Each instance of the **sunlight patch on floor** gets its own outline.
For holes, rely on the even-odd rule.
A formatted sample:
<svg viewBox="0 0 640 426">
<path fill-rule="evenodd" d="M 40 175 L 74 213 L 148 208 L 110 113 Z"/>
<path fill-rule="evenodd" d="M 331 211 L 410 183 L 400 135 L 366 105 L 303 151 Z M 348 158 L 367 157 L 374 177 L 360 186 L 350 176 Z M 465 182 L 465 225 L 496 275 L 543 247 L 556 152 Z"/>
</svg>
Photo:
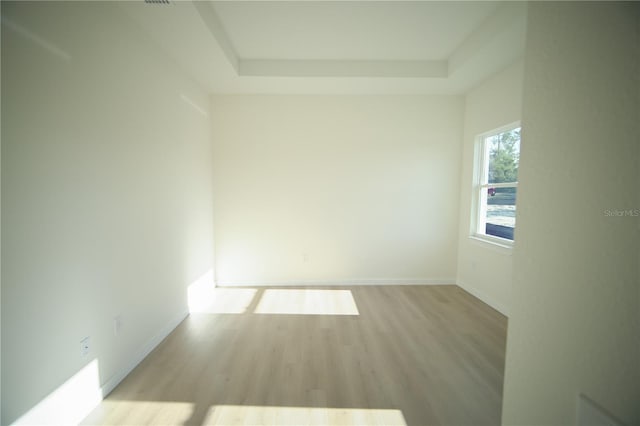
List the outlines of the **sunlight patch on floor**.
<svg viewBox="0 0 640 426">
<path fill-rule="evenodd" d="M 227 405 L 215 405 L 210 408 L 203 424 L 207 426 L 234 425 L 339 425 L 343 426 L 362 425 L 390 425 L 407 426 L 401 410 L 387 409 L 365 409 L 343 408 L 257 406 Z"/>
<path fill-rule="evenodd" d="M 194 404 L 186 402 L 162 401 L 135 401 L 119 400 L 115 401 L 105 400 L 102 404 L 91 413 L 81 424 L 84 425 L 92 425 L 96 424 L 107 425 L 181 425 L 186 423 L 190 419 L 193 414 Z"/>
<path fill-rule="evenodd" d="M 291 314 L 314 315 L 359 315 L 355 301 L 350 290 L 329 290 L 307 289 L 266 289 L 263 294 L 254 312 L 257 314 Z"/>
<path fill-rule="evenodd" d="M 256 289 L 209 288 L 204 287 L 198 288 L 189 288 L 189 309 L 190 313 L 223 314 L 240 314 L 245 313 L 248 307 L 250 306 L 257 291 Z"/>
<path fill-rule="evenodd" d="M 245 313 L 252 302 L 257 291 L 256 289 L 240 288 L 216 288 L 214 282 L 213 271 L 209 270 L 188 286 L 188 305 L 190 313 L 221 314 L 240 314 Z"/>
</svg>

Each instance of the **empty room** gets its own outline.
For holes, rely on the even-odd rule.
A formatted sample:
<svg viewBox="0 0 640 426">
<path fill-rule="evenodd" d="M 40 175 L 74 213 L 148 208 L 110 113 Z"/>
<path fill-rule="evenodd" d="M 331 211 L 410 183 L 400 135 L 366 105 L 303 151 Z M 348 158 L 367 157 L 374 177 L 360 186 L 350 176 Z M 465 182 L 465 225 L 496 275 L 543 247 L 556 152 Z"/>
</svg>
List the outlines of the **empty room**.
<svg viewBox="0 0 640 426">
<path fill-rule="evenodd" d="M 383 1 L 2 1 L 1 10 L 1 294 L 0 424 L 15 425 L 640 425 L 640 6 L 637 2 Z"/>
</svg>

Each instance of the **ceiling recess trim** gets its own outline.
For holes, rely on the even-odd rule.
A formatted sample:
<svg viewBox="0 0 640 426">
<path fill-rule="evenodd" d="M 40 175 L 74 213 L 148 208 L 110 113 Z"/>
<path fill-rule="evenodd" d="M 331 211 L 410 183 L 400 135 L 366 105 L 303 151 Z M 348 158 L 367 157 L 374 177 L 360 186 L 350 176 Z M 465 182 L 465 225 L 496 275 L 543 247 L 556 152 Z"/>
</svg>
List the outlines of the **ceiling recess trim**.
<svg viewBox="0 0 640 426">
<path fill-rule="evenodd" d="M 305 60 L 240 58 L 227 34 L 221 21 L 210 2 L 194 1 L 192 3 L 206 26 L 218 43 L 224 54 L 238 76 L 267 77 L 363 77 L 386 78 L 415 78 L 446 79 L 459 70 L 467 62 L 483 54 L 483 48 L 488 47 L 499 37 L 509 37 L 506 30 L 516 25 L 525 26 L 526 6 L 521 2 L 504 2 L 497 8 L 495 13 L 478 26 L 467 39 L 463 42 L 444 60 L 423 61 L 373 60 Z"/>
<path fill-rule="evenodd" d="M 237 73 L 239 69 L 239 61 L 238 56 L 224 29 L 222 24 L 213 7 L 206 2 L 200 1 L 193 1 L 192 3 L 208 29 L 216 40 L 229 62 Z"/>
<path fill-rule="evenodd" d="M 450 73 L 453 73 L 464 66 L 464 64 L 475 56 L 482 54 L 484 48 L 490 46 L 492 42 L 505 34 L 509 34 L 508 30 L 514 27 L 523 29 L 526 28 L 526 4 L 523 2 L 505 2 L 498 7 L 494 13 L 485 20 L 452 52 L 448 59 L 448 68 Z M 524 30 L 520 33 L 524 34 Z"/>
<path fill-rule="evenodd" d="M 262 60 L 240 59 L 238 72 L 239 76 L 271 76 L 294 77 L 360 77 L 423 78 L 446 78 L 448 74 L 448 65 L 446 61 L 378 61 L 312 60 Z"/>
</svg>

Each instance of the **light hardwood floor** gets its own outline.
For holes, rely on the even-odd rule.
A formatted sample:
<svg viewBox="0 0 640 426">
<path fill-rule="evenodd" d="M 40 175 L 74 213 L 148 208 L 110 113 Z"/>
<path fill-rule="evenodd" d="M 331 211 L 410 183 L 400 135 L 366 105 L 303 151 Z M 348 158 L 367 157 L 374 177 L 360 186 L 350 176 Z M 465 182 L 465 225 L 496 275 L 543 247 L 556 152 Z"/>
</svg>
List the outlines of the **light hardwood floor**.
<svg viewBox="0 0 640 426">
<path fill-rule="evenodd" d="M 245 313 L 223 314 L 192 314 L 135 369 L 85 420 L 84 424 L 186 424 L 341 424 L 476 425 L 500 423 L 507 319 L 457 286 L 360 286 L 356 287 L 322 287 L 318 290 L 341 290 L 341 308 L 350 308 L 344 300 L 345 290 L 351 292 L 359 315 L 337 315 L 330 309 L 331 315 L 273 314 L 255 313 L 267 309 L 258 303 L 269 289 L 258 288 Z M 328 301 L 316 303 L 308 297 L 304 303 L 317 314 Z M 300 287 L 296 296 L 288 299 L 278 292 L 278 297 L 300 304 Z M 272 299 L 269 312 L 277 311 Z"/>
</svg>

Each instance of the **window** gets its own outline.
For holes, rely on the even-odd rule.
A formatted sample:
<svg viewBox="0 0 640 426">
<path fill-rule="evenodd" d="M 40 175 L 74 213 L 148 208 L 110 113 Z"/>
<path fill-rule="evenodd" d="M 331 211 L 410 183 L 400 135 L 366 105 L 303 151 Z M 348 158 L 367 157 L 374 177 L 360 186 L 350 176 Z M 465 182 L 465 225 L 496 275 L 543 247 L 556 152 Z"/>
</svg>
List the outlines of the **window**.
<svg viewBox="0 0 640 426">
<path fill-rule="evenodd" d="M 489 241 L 509 246 L 514 240 L 519 159 L 520 153 L 520 139 L 521 129 L 519 123 L 515 123 L 479 136 L 476 145 L 476 172 L 474 188 L 474 217 L 472 221 L 472 232 L 473 236 Z"/>
</svg>

